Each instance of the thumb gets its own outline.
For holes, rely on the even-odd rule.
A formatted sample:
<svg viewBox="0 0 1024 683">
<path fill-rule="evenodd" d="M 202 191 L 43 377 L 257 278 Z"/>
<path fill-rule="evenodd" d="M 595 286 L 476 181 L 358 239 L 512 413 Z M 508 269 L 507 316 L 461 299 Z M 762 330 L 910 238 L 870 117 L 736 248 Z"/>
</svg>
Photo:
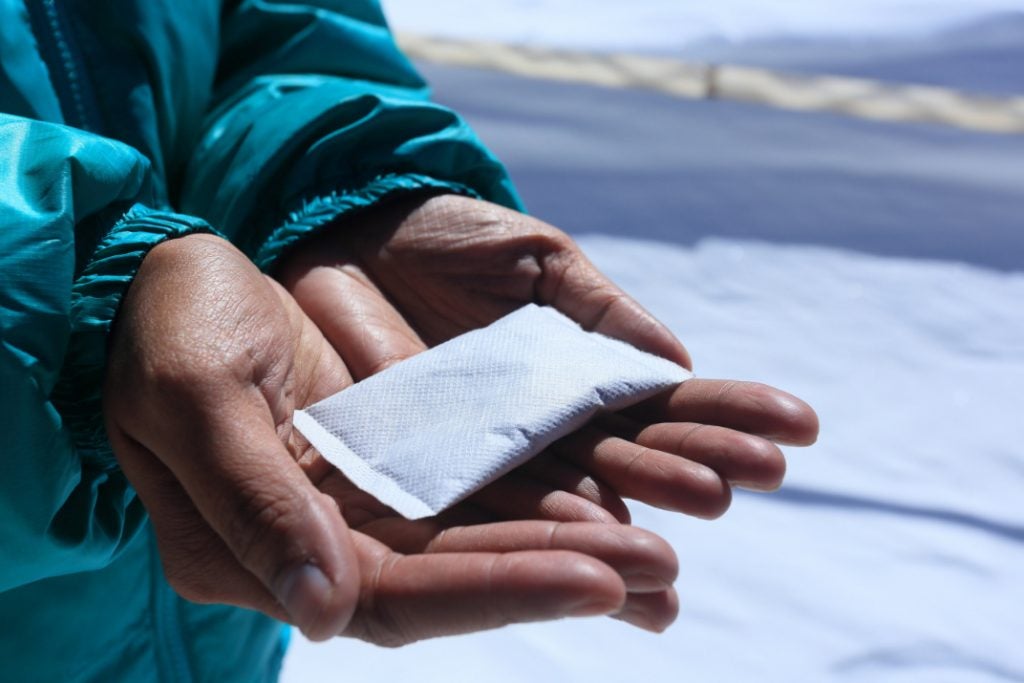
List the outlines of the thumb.
<svg viewBox="0 0 1024 683">
<path fill-rule="evenodd" d="M 669 329 L 598 270 L 568 236 L 559 232 L 557 243 L 561 247 L 545 259 L 543 272 L 537 289 L 541 303 L 554 307 L 587 329 L 627 342 L 641 349 L 668 359 L 692 371 L 692 360 L 687 350 Z"/>
<path fill-rule="evenodd" d="M 316 489 L 282 441 L 257 397 L 243 395 L 212 415 L 199 416 L 164 449 L 149 447 L 170 468 L 210 527 L 222 538 L 237 560 L 265 586 L 305 635 L 312 640 L 323 640 L 338 635 L 350 622 L 358 600 L 360 581 L 358 563 L 348 528 L 334 500 Z"/>
</svg>

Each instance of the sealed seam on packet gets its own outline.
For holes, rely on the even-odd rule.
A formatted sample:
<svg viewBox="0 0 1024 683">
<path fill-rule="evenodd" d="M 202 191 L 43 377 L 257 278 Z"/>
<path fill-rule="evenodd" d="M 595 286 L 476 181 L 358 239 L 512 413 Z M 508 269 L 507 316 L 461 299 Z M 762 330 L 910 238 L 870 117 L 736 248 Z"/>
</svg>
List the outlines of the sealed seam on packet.
<svg viewBox="0 0 1024 683">
<path fill-rule="evenodd" d="M 530 304 L 480 330 L 472 331 L 395 365 L 295 414 L 294 424 L 327 460 L 340 469 L 353 483 L 410 520 L 437 514 L 541 452 L 549 444 L 581 427 L 598 412 L 622 409 L 693 377 L 691 373 L 676 364 L 600 334 L 589 332 L 553 309 Z"/>
</svg>

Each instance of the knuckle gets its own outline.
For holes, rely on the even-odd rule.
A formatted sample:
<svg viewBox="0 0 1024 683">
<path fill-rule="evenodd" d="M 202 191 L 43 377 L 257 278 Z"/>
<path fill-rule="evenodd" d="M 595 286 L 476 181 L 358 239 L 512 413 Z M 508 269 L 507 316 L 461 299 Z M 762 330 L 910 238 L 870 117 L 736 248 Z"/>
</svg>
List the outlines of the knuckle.
<svg viewBox="0 0 1024 683">
<path fill-rule="evenodd" d="M 536 222 L 532 229 L 537 237 L 545 246 L 547 251 L 554 253 L 571 253 L 578 252 L 579 248 L 574 239 L 564 232 L 547 224 Z"/>
<path fill-rule="evenodd" d="M 204 354 L 197 354 L 193 357 L 181 358 L 176 355 L 147 362 L 141 376 L 143 386 L 166 400 L 180 401 L 201 393 L 205 388 L 220 385 L 224 370 L 218 367 Z"/>
<path fill-rule="evenodd" d="M 690 453 L 689 448 L 694 442 L 697 442 L 695 449 L 699 449 L 700 441 L 708 432 L 710 425 L 704 424 L 697 424 L 692 427 L 683 430 L 676 440 L 672 452 L 678 455 L 686 455 Z M 671 425 L 667 423 L 664 427 L 664 432 L 667 440 L 671 432 Z"/>
<path fill-rule="evenodd" d="M 736 385 L 741 386 L 755 405 L 762 406 L 773 406 L 775 402 L 776 390 L 768 385 L 760 382 L 743 382 Z"/>
<path fill-rule="evenodd" d="M 715 403 L 719 411 L 728 405 L 733 395 L 743 384 L 737 381 L 729 380 L 724 382 L 719 386 L 715 395 Z"/>
<path fill-rule="evenodd" d="M 177 395 L 184 392 L 193 385 L 193 375 L 201 377 L 203 373 L 197 372 L 194 364 L 180 364 L 168 362 L 150 363 L 146 370 L 145 377 L 146 383 L 162 394 Z"/>
</svg>

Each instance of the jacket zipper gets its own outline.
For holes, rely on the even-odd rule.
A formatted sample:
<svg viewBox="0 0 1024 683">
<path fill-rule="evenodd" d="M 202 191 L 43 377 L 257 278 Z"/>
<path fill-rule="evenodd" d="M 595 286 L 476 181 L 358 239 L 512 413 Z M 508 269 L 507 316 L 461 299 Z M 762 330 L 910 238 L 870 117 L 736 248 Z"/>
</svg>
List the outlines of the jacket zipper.
<svg viewBox="0 0 1024 683">
<path fill-rule="evenodd" d="M 70 30 L 66 30 L 67 21 L 57 0 L 24 0 L 41 55 L 47 66 L 66 124 L 95 132 L 99 131 L 95 119 L 89 115 L 87 83 L 76 62 L 74 46 Z"/>
</svg>

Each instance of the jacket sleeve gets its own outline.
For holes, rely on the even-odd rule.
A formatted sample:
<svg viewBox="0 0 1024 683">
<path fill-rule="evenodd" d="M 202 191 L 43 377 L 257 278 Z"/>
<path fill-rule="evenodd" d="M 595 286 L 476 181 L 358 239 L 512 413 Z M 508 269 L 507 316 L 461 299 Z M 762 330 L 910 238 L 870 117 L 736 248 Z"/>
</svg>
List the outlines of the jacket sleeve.
<svg viewBox="0 0 1024 683">
<path fill-rule="evenodd" d="M 0 591 L 51 576 L 104 567 L 144 524 L 145 513 L 109 450 L 101 418 L 100 394 L 104 372 L 106 338 L 119 303 L 147 251 L 165 239 L 210 229 L 203 221 L 146 208 L 154 193 L 149 162 L 129 146 L 61 125 L 0 114 L 0 298 L 0 433 L 3 445 L 0 451 Z"/>
<path fill-rule="evenodd" d="M 520 203 L 502 166 L 454 112 L 428 101 L 428 88 L 395 45 L 377 0 L 321 0 L 299 3 L 270 0 L 241 0 L 227 3 L 222 12 L 220 58 L 213 106 L 183 180 L 181 209 L 207 219 L 266 269 L 284 249 L 307 233 L 347 213 L 365 208 L 392 194 L 427 189 L 466 194 L 518 208 Z"/>
</svg>

